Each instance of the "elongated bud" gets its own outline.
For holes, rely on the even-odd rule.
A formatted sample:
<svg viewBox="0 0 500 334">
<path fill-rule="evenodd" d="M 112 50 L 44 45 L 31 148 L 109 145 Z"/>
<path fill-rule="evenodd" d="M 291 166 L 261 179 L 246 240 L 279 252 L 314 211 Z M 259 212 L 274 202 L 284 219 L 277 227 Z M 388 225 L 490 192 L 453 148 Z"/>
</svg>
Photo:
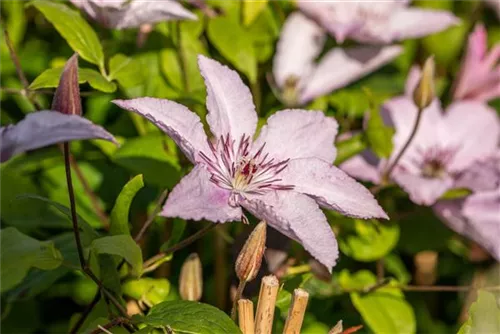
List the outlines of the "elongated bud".
<svg viewBox="0 0 500 334">
<path fill-rule="evenodd" d="M 54 96 L 52 104 L 52 110 L 58 111 L 64 114 L 75 115 L 81 115 L 82 111 L 78 78 L 78 55 L 75 53 L 66 63 L 60 78 L 59 83 Z"/>
<path fill-rule="evenodd" d="M 417 107 L 421 110 L 429 106 L 435 97 L 435 81 L 434 77 L 435 69 L 435 62 L 432 56 L 426 60 L 422 72 L 421 77 L 413 93 L 413 100 Z"/>
<path fill-rule="evenodd" d="M 181 272 L 179 282 L 179 287 L 181 298 L 184 300 L 197 301 L 201 300 L 203 284 L 202 271 L 202 266 L 199 258 L 196 253 L 193 253 L 188 256 L 181 269 Z"/>
<path fill-rule="evenodd" d="M 238 256 L 236 263 L 236 273 L 240 281 L 248 282 L 255 278 L 260 268 L 265 249 L 266 233 L 266 222 L 262 221 L 257 225 L 248 238 Z"/>
</svg>

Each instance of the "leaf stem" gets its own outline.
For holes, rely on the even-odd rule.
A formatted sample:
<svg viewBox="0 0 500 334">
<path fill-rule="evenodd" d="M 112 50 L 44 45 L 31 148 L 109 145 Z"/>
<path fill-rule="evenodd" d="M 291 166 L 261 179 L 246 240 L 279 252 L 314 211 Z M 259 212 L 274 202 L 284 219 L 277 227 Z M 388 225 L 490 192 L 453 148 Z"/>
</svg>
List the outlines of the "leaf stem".
<svg viewBox="0 0 500 334">
<path fill-rule="evenodd" d="M 142 238 L 147 230 L 153 222 L 156 217 L 160 211 L 161 207 L 166 199 L 168 193 L 168 189 L 165 189 L 160 196 L 156 202 L 156 205 L 153 211 L 144 224 L 141 229 L 134 238 L 135 242 L 139 242 Z"/>
<path fill-rule="evenodd" d="M 97 304 L 101 298 L 101 293 L 102 292 L 98 291 L 97 292 L 90 304 L 88 305 L 78 320 L 73 326 L 70 330 L 70 334 L 74 334 L 77 333 L 91 312 L 92 310 Z"/>
<path fill-rule="evenodd" d="M 232 307 L 231 312 L 231 319 L 234 321 L 236 321 L 236 313 L 238 301 L 241 299 L 243 292 L 247 282 L 244 280 L 240 280 L 239 283 L 236 293 L 235 297 L 234 298 Z"/>
<path fill-rule="evenodd" d="M 181 249 L 187 246 L 198 239 L 204 235 L 216 226 L 216 224 L 211 223 L 194 234 L 178 243 L 178 244 L 174 245 L 163 252 L 161 252 L 145 261 L 143 265 L 144 270 L 149 267 L 156 262 L 164 258 L 169 254 Z"/>
<path fill-rule="evenodd" d="M 417 115 L 416 121 L 415 122 L 411 133 L 403 147 L 400 151 L 396 157 L 383 174 L 382 178 L 383 182 L 387 182 L 389 179 L 392 172 L 399 161 L 406 151 L 413 140 L 416 134 L 418 129 L 421 122 L 421 119 L 423 112 L 424 109 L 419 109 Z"/>
</svg>

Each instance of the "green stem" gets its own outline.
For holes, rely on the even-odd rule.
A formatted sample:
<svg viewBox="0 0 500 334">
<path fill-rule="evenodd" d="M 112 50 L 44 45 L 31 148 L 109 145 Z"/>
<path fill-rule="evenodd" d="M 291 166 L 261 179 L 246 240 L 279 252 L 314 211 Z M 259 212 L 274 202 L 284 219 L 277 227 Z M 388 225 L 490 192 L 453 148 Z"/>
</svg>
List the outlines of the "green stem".
<svg viewBox="0 0 500 334">
<path fill-rule="evenodd" d="M 419 109 L 417 115 L 416 121 L 415 122 L 411 133 L 403 147 L 398 154 L 391 164 L 386 170 L 383 174 L 383 175 L 382 179 L 384 183 L 388 181 L 392 172 L 396 166 L 397 164 L 404 154 L 413 140 L 416 134 L 418 129 L 421 122 L 421 118 L 423 113 L 423 109 Z"/>
<path fill-rule="evenodd" d="M 241 299 L 243 292 L 247 282 L 243 280 L 240 280 L 233 303 L 231 313 L 231 319 L 236 322 L 237 307 L 238 300 Z"/>
</svg>

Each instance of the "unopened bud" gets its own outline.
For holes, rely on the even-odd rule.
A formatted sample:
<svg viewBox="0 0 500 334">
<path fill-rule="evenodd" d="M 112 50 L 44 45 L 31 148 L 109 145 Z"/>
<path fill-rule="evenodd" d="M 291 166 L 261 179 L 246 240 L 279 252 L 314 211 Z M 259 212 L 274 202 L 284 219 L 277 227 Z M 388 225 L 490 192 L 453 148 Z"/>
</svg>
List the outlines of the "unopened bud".
<svg viewBox="0 0 500 334">
<path fill-rule="evenodd" d="M 238 256 L 236 263 L 236 273 L 240 281 L 248 282 L 255 278 L 260 268 L 265 249 L 266 235 L 266 222 L 262 221 L 257 225 L 248 238 Z"/>
<path fill-rule="evenodd" d="M 74 54 L 66 63 L 60 78 L 59 83 L 54 96 L 51 109 L 65 114 L 74 115 L 81 115 L 82 111 L 78 78 L 78 55 Z"/>
<path fill-rule="evenodd" d="M 434 77 L 435 69 L 435 62 L 432 56 L 426 60 L 422 72 L 421 77 L 413 93 L 413 100 L 417 107 L 421 110 L 429 106 L 435 97 L 435 81 Z"/>
<path fill-rule="evenodd" d="M 202 270 L 202 266 L 199 258 L 196 253 L 192 253 L 186 260 L 182 266 L 180 275 L 179 284 L 180 295 L 183 300 L 198 301 L 201 299 L 203 286 Z"/>
</svg>

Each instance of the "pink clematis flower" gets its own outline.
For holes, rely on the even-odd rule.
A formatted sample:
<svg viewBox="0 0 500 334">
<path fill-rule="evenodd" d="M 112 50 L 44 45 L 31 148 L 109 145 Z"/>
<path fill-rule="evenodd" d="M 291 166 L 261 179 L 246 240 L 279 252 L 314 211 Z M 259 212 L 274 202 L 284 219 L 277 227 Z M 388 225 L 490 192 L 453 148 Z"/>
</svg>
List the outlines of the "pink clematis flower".
<svg viewBox="0 0 500 334">
<path fill-rule="evenodd" d="M 423 112 L 421 123 L 416 135 L 408 149 L 399 161 L 391 176 L 393 180 L 409 193 L 411 200 L 418 204 L 425 205 L 433 205 L 440 196 L 453 187 L 455 177 L 471 165 L 477 160 L 490 155 L 497 149 L 500 133 L 500 124 L 495 111 L 482 103 L 474 101 L 455 102 L 443 113 L 439 102 L 436 98 Z M 418 111 L 411 98 L 411 94 L 420 75 L 418 70 L 414 68 L 408 78 L 406 95 L 394 98 L 385 103 L 382 111 L 386 120 L 395 127 L 396 132 L 393 138 L 393 152 L 388 161 L 392 161 L 405 144 L 415 123 Z M 386 159 L 379 159 L 372 153 L 367 151 L 343 163 L 340 167 L 353 177 L 377 183 L 381 183 L 381 174 L 388 164 Z"/>
<path fill-rule="evenodd" d="M 494 155 L 475 163 L 458 177 L 454 187 L 467 188 L 473 191 L 472 194 L 463 199 L 439 201 L 433 207 L 437 215 L 452 229 L 458 233 L 465 236 L 474 241 L 486 250 L 498 261 L 500 261 L 500 245 L 498 238 L 500 235 L 500 151 Z"/>
<path fill-rule="evenodd" d="M 449 27 L 458 23 L 459 19 L 449 12 L 408 7 L 410 0 L 397 0 L 380 2 L 352 1 L 339 1 L 323 0 L 319 1 L 297 0 L 298 6 L 304 13 L 312 18 L 323 27 L 340 43 L 349 38 L 364 43 L 389 43 L 406 39 L 421 37 L 445 30 Z"/>
<path fill-rule="evenodd" d="M 14 155 L 27 151 L 67 141 L 87 139 L 103 139 L 116 143 L 115 138 L 103 128 L 78 115 L 69 115 L 63 114 L 57 111 L 39 111 L 27 115 L 23 120 L 16 124 L 0 128 L 0 163 L 9 159 Z"/>
<path fill-rule="evenodd" d="M 271 116 L 255 141 L 253 139 L 258 119 L 250 92 L 236 72 L 209 58 L 198 56 L 199 67 L 207 88 L 207 122 L 214 137 L 208 140 L 198 116 L 183 106 L 172 101 L 147 97 L 129 100 L 115 100 L 114 104 L 144 116 L 158 126 L 172 138 L 195 166 L 170 193 L 162 212 L 162 216 L 198 220 L 205 219 L 215 222 L 237 221 L 241 219 L 243 207 L 285 235 L 300 242 L 314 257 L 331 270 L 338 258 L 338 247 L 333 233 L 320 207 L 338 211 L 346 215 L 363 218 L 387 216 L 369 191 L 332 164 L 337 153 L 333 144 L 337 131 L 338 123 L 321 112 L 292 109 L 280 111 Z"/>
<path fill-rule="evenodd" d="M 177 20 L 196 20 L 197 16 L 183 7 L 177 0 L 150 0 L 146 1 L 132 0 L 69 0 L 76 6 L 82 10 L 90 17 L 104 26 L 108 28 L 118 29 L 135 28 L 139 27 L 144 24 L 152 24 L 164 21 Z"/>
<path fill-rule="evenodd" d="M 495 45 L 489 53 L 487 47 L 487 32 L 485 28 L 482 24 L 478 24 L 469 37 L 467 48 L 455 86 L 453 97 L 460 100 L 465 99 L 484 101 L 500 97 L 500 44 Z"/>
<path fill-rule="evenodd" d="M 323 49 L 325 38 L 325 31 L 313 21 L 299 12 L 295 12 L 290 15 L 285 23 L 278 43 L 273 65 L 273 71 L 274 79 L 279 90 L 279 97 L 288 106 L 302 105 L 318 97 L 345 86 L 389 62 L 399 55 L 402 51 L 401 46 L 390 46 L 382 47 L 370 46 L 354 47 L 345 49 L 341 48 L 335 48 L 325 54 L 317 64 L 315 60 Z"/>
</svg>

